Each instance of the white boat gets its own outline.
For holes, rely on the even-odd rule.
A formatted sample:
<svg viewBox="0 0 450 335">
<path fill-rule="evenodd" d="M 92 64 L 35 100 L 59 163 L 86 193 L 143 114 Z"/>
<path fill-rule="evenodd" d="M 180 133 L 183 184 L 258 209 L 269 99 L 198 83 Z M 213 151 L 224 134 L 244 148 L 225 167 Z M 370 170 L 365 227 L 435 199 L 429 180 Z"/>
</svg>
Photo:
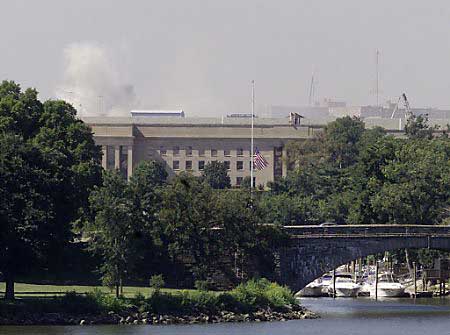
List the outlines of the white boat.
<svg viewBox="0 0 450 335">
<path fill-rule="evenodd" d="M 358 294 L 362 286 L 356 283 L 355 283 L 351 274 L 347 273 L 336 274 L 335 282 L 334 287 L 335 285 L 335 293 L 336 297 L 357 297 Z M 333 296 L 333 281 L 329 287 L 329 294 Z"/>
<path fill-rule="evenodd" d="M 332 275 L 328 273 L 325 273 L 320 279 L 322 286 L 322 294 L 327 295 L 328 295 L 329 291 L 329 290 L 330 285 L 332 285 Z"/>
<path fill-rule="evenodd" d="M 316 279 L 301 290 L 299 291 L 297 295 L 301 297 L 320 297 L 324 295 L 323 291 L 323 287 L 322 283 L 320 279 Z"/>
<path fill-rule="evenodd" d="M 388 272 L 382 273 L 379 277 L 377 287 L 377 297 L 401 297 L 405 295 L 405 289 L 406 287 L 394 279 L 392 273 Z M 370 296 L 375 298 L 375 282 L 369 283 Z"/>
</svg>

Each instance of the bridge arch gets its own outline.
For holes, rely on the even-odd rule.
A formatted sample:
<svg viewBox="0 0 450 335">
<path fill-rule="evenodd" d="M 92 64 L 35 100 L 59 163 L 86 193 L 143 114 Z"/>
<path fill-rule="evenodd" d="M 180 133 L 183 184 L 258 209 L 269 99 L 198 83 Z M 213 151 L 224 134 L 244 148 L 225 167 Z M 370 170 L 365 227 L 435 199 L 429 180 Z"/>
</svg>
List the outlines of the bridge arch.
<svg viewBox="0 0 450 335">
<path fill-rule="evenodd" d="M 427 231 L 423 233 L 418 232 L 409 234 L 397 233 L 386 234 L 386 227 L 383 234 L 378 233 L 362 234 L 324 234 L 320 235 L 314 234 L 297 234 L 292 236 L 290 245 L 280 250 L 280 280 L 282 284 L 289 286 L 292 290 L 297 291 L 303 288 L 309 283 L 323 274 L 351 261 L 374 254 L 401 249 L 409 248 L 413 249 L 424 248 L 446 250 L 450 251 L 450 228 L 446 228 L 449 234 L 442 232 L 438 234 Z"/>
</svg>

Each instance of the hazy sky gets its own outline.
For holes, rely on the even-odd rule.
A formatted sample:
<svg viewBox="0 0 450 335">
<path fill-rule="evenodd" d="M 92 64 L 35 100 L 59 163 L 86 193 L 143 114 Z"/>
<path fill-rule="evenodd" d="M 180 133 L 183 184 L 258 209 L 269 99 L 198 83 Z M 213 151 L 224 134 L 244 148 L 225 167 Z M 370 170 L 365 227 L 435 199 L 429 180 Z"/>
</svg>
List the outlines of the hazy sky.
<svg viewBox="0 0 450 335">
<path fill-rule="evenodd" d="M 426 106 L 450 107 L 450 1 L 446 0 L 371 0 L 298 0 L 280 1 L 234 0 L 160 0 L 130 0 L 126 1 L 100 0 L 0 0 L 0 79 L 14 79 L 26 87 L 37 87 L 43 99 L 67 92 L 71 97 L 80 96 L 77 102 L 92 109 L 98 105 L 98 96 L 103 96 L 104 109 L 153 108 L 176 109 L 182 108 L 190 115 L 219 115 L 235 112 L 248 112 L 250 105 L 250 80 L 256 80 L 256 105 L 307 105 L 310 76 L 315 67 L 318 98 L 328 97 L 345 100 L 352 104 L 368 104 L 376 102 L 372 92 L 375 80 L 375 49 L 380 49 L 381 100 L 396 97 L 405 90 L 413 107 Z"/>
</svg>

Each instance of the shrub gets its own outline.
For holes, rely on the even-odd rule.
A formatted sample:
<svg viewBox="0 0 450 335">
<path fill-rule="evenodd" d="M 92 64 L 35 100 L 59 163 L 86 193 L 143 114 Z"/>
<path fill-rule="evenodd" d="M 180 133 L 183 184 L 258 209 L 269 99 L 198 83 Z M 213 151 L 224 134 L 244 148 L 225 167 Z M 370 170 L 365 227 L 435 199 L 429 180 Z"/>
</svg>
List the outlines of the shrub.
<svg viewBox="0 0 450 335">
<path fill-rule="evenodd" d="M 272 283 L 266 279 L 262 279 L 254 280 L 254 279 L 242 284 L 241 284 L 230 292 L 230 294 L 236 301 L 236 307 L 240 308 L 247 312 L 254 311 L 258 309 L 270 307 L 276 309 L 281 309 L 283 306 L 296 303 L 293 294 L 288 288 L 280 286 L 276 283 Z"/>
<path fill-rule="evenodd" d="M 129 308 L 130 306 L 124 298 L 117 298 L 110 295 L 104 293 L 97 289 L 92 292 L 86 294 L 86 298 L 94 300 L 98 305 L 102 311 L 107 312 L 112 311 L 116 312 L 120 312 Z"/>
<path fill-rule="evenodd" d="M 151 287 L 157 292 L 158 292 L 164 287 L 165 283 L 162 273 L 158 275 L 154 275 L 151 277 L 149 282 L 150 286 Z"/>
<path fill-rule="evenodd" d="M 58 309 L 67 313 L 73 313 L 77 314 L 86 313 L 97 313 L 101 311 L 102 307 L 97 300 L 95 296 L 89 294 L 85 295 L 78 294 L 72 291 L 73 292 L 67 292 L 64 296 L 56 298 L 56 304 L 58 305 Z"/>
<path fill-rule="evenodd" d="M 218 296 L 216 293 L 208 291 L 200 290 L 201 291 L 185 292 L 182 295 L 183 299 L 182 301 L 183 305 L 183 309 L 187 312 L 194 312 L 211 313 L 219 311 L 218 301 L 219 302 Z"/>
<path fill-rule="evenodd" d="M 182 313 L 183 309 L 182 298 L 180 294 L 159 293 L 155 291 L 145 302 L 145 310 L 151 312 L 155 313 L 162 314 L 177 312 Z"/>
<path fill-rule="evenodd" d="M 286 287 L 282 287 L 275 283 L 271 283 L 266 289 L 265 294 L 266 297 L 272 307 L 277 309 L 282 308 L 286 305 L 291 305 L 296 304 L 296 300 L 291 290 Z"/>
<path fill-rule="evenodd" d="M 196 280 L 194 285 L 197 290 L 202 291 L 207 291 L 209 288 L 209 283 L 207 281 L 203 280 Z"/>
</svg>

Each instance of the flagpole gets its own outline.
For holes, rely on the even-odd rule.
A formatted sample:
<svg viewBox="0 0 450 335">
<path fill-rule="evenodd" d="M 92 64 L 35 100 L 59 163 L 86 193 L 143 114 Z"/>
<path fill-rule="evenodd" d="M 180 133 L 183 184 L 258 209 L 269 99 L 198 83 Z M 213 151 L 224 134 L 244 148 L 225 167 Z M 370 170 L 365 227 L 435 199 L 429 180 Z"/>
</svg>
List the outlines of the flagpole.
<svg viewBox="0 0 450 335">
<path fill-rule="evenodd" d="M 251 83 L 252 85 L 252 93 L 251 114 L 251 143 L 250 160 L 251 158 L 250 168 L 251 188 L 251 192 L 253 192 L 254 184 L 253 174 L 254 154 L 254 104 L 255 86 L 254 81 L 253 79 Z"/>
</svg>

